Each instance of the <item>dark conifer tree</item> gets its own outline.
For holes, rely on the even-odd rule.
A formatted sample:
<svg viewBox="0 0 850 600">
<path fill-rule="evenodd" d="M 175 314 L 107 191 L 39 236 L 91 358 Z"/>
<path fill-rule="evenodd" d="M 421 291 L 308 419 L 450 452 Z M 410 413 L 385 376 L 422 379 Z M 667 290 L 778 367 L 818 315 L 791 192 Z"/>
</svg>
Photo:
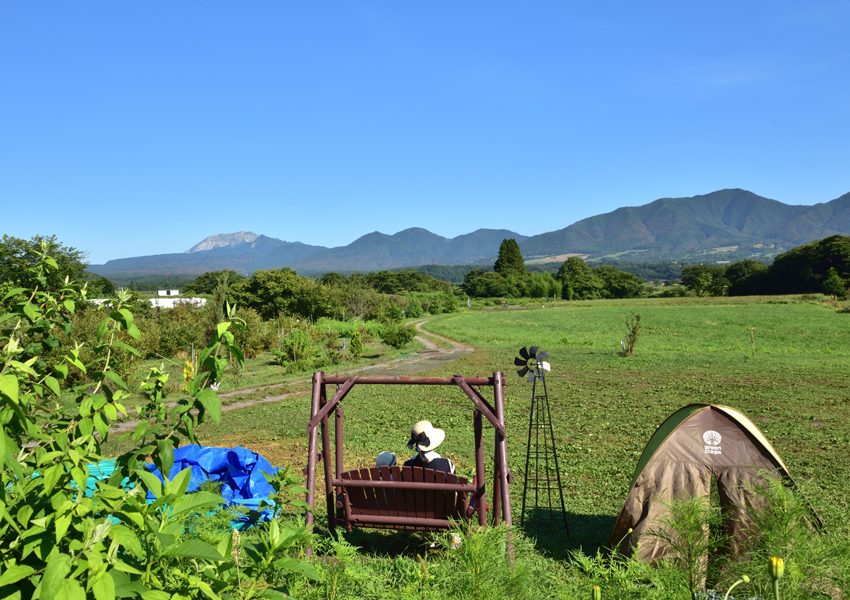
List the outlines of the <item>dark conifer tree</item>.
<svg viewBox="0 0 850 600">
<path fill-rule="evenodd" d="M 505 277 L 512 275 L 516 277 L 524 279 L 527 275 L 525 263 L 518 244 L 514 238 L 503 239 L 500 247 L 498 257 L 494 265 L 494 271 Z"/>
</svg>

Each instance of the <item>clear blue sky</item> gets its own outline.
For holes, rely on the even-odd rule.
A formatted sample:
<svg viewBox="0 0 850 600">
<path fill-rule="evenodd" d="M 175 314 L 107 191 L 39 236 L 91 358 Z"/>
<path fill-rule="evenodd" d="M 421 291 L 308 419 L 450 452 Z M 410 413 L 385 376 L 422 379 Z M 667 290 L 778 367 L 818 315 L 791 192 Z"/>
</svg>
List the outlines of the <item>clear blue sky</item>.
<svg viewBox="0 0 850 600">
<path fill-rule="evenodd" d="M 210 1 L 160 2 L 0 2 L 0 200 L 3 233 L 28 238 L 36 234 L 56 234 L 63 243 L 86 250 L 94 263 L 122 257 L 183 251 L 210 234 L 248 230 L 287 240 L 330 246 L 343 245 L 372 230 L 390 234 L 417 225 L 449 238 L 481 228 L 506 228 L 528 235 L 559 229 L 585 217 L 666 197 L 681 197 L 738 187 L 790 204 L 827 202 L 850 190 L 850 2 L 462 2 L 238 2 Z"/>
</svg>

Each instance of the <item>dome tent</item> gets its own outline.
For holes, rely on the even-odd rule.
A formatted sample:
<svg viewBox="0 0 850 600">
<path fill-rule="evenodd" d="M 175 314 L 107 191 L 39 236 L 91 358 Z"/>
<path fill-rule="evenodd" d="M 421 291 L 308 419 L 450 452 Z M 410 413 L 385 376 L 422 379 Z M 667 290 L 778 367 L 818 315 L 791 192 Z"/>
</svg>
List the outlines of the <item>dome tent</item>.
<svg viewBox="0 0 850 600">
<path fill-rule="evenodd" d="M 711 476 L 716 477 L 721 506 L 725 519 L 726 532 L 731 536 L 733 547 L 746 537 L 746 507 L 761 508 L 765 501 L 757 491 L 765 476 L 782 478 L 793 484 L 788 468 L 770 443 L 756 425 L 741 413 L 729 407 L 703 404 L 691 404 L 680 409 L 663 422 L 651 437 L 638 462 L 627 499 L 613 529 L 610 544 L 625 553 L 634 548 L 639 540 L 638 559 L 652 561 L 663 556 L 668 548 L 660 541 L 641 536 L 662 523 L 669 510 L 666 505 L 672 500 L 698 496 L 708 499 L 711 488 Z"/>
</svg>

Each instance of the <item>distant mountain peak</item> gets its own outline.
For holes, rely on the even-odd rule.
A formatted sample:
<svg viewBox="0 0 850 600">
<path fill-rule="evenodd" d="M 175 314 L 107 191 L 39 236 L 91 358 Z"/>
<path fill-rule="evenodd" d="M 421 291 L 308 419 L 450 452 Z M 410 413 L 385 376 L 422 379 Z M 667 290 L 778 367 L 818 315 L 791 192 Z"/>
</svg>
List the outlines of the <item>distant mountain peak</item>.
<svg viewBox="0 0 850 600">
<path fill-rule="evenodd" d="M 186 254 L 203 251 L 206 251 L 221 247 L 232 246 L 243 243 L 251 243 L 261 236 L 252 232 L 240 231 L 240 232 L 225 234 L 216 234 L 208 237 L 203 240 L 186 251 Z"/>
</svg>

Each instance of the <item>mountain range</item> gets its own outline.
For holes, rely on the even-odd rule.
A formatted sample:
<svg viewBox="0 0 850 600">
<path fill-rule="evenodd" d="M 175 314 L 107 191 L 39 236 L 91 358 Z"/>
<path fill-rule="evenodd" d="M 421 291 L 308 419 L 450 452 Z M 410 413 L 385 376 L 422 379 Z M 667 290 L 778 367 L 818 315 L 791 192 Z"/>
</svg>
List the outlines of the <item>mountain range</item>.
<svg viewBox="0 0 850 600">
<path fill-rule="evenodd" d="M 228 268 L 243 274 L 262 269 L 289 267 L 307 275 L 332 271 L 369 271 L 430 264 L 444 265 L 474 263 L 496 255 L 503 238 L 514 238 L 520 241 L 528 238 L 510 230 L 482 229 L 449 239 L 420 228 L 410 228 L 392 235 L 375 232 L 363 236 L 346 246 L 331 248 L 286 241 L 250 232 L 212 235 L 183 253 L 164 254 L 111 260 L 102 265 L 89 265 L 89 271 L 104 276 L 124 277 L 178 274 L 196 274 Z"/>
<path fill-rule="evenodd" d="M 316 274 L 331 271 L 370 271 L 410 266 L 490 263 L 494 259 L 503 238 L 516 238 L 526 259 L 555 261 L 572 254 L 582 255 L 591 260 L 603 258 L 653 260 L 738 259 L 755 253 L 766 257 L 805 243 L 834 234 L 850 234 L 850 192 L 832 201 L 811 206 L 786 204 L 739 189 L 730 189 L 687 198 L 663 198 L 642 206 L 620 208 L 611 212 L 584 219 L 562 229 L 529 237 L 507 230 L 482 229 L 449 239 L 420 228 L 410 228 L 392 235 L 375 232 L 364 235 L 347 246 L 330 248 L 286 241 L 250 232 L 212 235 L 182 253 L 156 255 L 112 260 L 102 265 L 89 265 L 89 271 L 106 276 L 129 276 L 183 274 L 196 274 L 228 268 L 244 274 L 260 269 L 289 267 L 302 274 Z"/>
</svg>

